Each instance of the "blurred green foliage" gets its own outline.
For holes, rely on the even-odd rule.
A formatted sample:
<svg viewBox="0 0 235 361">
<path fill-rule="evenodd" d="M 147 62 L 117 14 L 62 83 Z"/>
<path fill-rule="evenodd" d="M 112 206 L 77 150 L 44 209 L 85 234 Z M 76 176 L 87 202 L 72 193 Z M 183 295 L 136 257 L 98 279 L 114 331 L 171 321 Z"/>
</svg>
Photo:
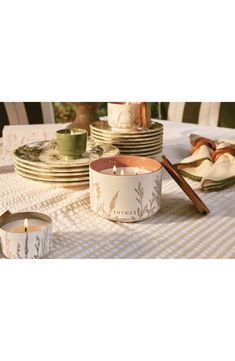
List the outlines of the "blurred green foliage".
<svg viewBox="0 0 235 361">
<path fill-rule="evenodd" d="M 74 106 L 65 106 L 63 103 L 59 102 L 54 102 L 53 104 L 55 116 L 55 119 L 56 123 L 71 122 L 76 118 L 76 107 Z"/>
<path fill-rule="evenodd" d="M 103 102 L 103 104 L 102 102 L 98 110 L 98 115 L 99 117 L 106 116 L 107 114 L 107 102 Z"/>
<path fill-rule="evenodd" d="M 71 102 L 70 105 L 65 105 L 61 102 L 55 102 L 53 103 L 55 115 L 55 119 L 57 123 L 64 122 L 72 122 L 76 117 L 76 108 L 75 104 L 74 107 Z M 99 117 L 106 116 L 107 114 L 107 102 L 102 102 L 98 110 L 98 115 Z M 151 102 L 151 117 L 154 118 L 158 118 L 158 109 L 159 103 L 155 102 Z"/>
</svg>

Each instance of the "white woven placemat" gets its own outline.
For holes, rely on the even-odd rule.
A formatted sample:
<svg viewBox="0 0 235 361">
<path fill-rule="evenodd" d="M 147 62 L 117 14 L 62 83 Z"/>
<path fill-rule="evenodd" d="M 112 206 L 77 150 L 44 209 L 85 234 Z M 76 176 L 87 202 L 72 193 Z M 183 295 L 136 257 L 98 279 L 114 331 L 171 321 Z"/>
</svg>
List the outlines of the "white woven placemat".
<svg viewBox="0 0 235 361">
<path fill-rule="evenodd" d="M 54 230 L 53 239 L 53 247 L 47 258 L 231 258 L 235 257 L 235 204 L 234 200 L 235 186 L 221 192 L 205 193 L 198 191 L 200 196 L 212 212 L 206 216 L 201 216 L 174 181 L 165 172 L 163 181 L 162 204 L 160 211 L 154 216 L 142 222 L 129 224 L 119 224 L 100 218 L 89 209 L 89 189 L 81 190 L 54 188 L 22 178 L 14 173 L 14 166 L 6 164 L 2 159 L 0 170 L 0 212 L 3 213 L 7 208 L 13 212 L 31 210 L 35 210 L 46 213 L 52 217 Z M 190 150 L 188 137 L 191 132 L 214 138 L 220 137 L 235 138 L 235 130 L 204 127 L 191 124 L 182 124 L 171 122 L 164 122 L 164 154 L 173 162 L 178 161 L 186 156 Z M 188 181 L 193 188 L 197 189 L 199 183 Z M 0 252 L 0 258 L 4 255 Z"/>
</svg>

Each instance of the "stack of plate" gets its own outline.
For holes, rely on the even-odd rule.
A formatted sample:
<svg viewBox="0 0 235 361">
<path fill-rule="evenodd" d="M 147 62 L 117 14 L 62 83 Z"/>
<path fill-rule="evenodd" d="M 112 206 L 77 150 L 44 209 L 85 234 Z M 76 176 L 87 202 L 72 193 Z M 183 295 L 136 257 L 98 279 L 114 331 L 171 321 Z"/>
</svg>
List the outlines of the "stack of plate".
<svg viewBox="0 0 235 361">
<path fill-rule="evenodd" d="M 102 157 L 108 157 L 118 155 L 119 151 L 116 147 L 109 144 L 105 144 L 99 143 L 99 145 L 95 144 L 93 140 L 88 140 L 87 149 L 82 158 L 75 160 L 67 160 L 61 157 L 58 152 L 56 141 L 52 140 L 53 141 L 39 141 L 27 144 L 16 149 L 13 154 L 13 157 L 16 173 L 24 177 L 37 181 L 39 181 L 58 186 L 81 186 L 89 184 L 89 165 L 92 160 Z"/>
<path fill-rule="evenodd" d="M 109 126 L 107 122 L 103 121 L 97 121 L 90 126 L 91 136 L 95 141 L 108 143 L 117 146 L 119 149 L 121 154 L 131 155 L 148 156 L 154 156 L 162 151 L 163 141 L 163 128 L 162 124 L 155 122 L 151 122 L 150 126 L 147 130 L 140 128 L 136 130 L 122 130 L 120 131 L 114 130 Z"/>
</svg>

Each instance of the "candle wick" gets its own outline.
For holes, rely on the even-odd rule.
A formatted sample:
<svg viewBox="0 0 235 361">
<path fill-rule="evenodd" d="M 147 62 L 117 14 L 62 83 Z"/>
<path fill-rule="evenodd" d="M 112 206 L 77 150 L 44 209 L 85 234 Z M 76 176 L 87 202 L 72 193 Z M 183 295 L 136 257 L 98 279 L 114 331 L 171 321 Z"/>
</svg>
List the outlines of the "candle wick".
<svg viewBox="0 0 235 361">
<path fill-rule="evenodd" d="M 24 224 L 24 228 L 25 234 L 27 232 L 28 228 L 28 221 L 29 220 L 25 219 Z"/>
</svg>

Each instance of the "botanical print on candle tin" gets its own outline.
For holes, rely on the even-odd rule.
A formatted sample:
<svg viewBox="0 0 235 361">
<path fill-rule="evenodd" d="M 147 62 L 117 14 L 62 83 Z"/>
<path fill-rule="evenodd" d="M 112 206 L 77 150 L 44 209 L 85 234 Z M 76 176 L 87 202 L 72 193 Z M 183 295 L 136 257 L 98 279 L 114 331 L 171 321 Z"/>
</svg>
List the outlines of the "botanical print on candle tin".
<svg viewBox="0 0 235 361">
<path fill-rule="evenodd" d="M 142 182 L 138 182 L 138 184 L 133 187 L 133 202 L 129 206 L 130 209 L 119 209 L 118 204 L 120 194 L 120 190 L 115 190 L 111 197 L 109 202 L 105 202 L 103 197 L 101 184 L 97 181 L 96 183 L 93 177 L 91 177 L 91 193 L 90 197 L 91 207 L 95 213 L 103 217 L 113 221 L 122 222 L 122 221 L 129 222 L 134 222 L 138 221 L 143 220 L 153 215 L 158 211 L 160 207 L 161 193 L 161 177 L 156 176 L 154 180 L 154 184 L 153 189 L 151 195 L 147 200 Z"/>
<path fill-rule="evenodd" d="M 37 259 L 45 257 L 48 252 L 50 251 L 52 239 L 52 225 L 48 225 L 47 228 L 41 231 L 40 234 L 28 233 L 17 235 L 17 234 L 1 231 L 2 247 L 3 252 L 8 258 L 19 259 L 24 259 L 31 258 Z"/>
</svg>

